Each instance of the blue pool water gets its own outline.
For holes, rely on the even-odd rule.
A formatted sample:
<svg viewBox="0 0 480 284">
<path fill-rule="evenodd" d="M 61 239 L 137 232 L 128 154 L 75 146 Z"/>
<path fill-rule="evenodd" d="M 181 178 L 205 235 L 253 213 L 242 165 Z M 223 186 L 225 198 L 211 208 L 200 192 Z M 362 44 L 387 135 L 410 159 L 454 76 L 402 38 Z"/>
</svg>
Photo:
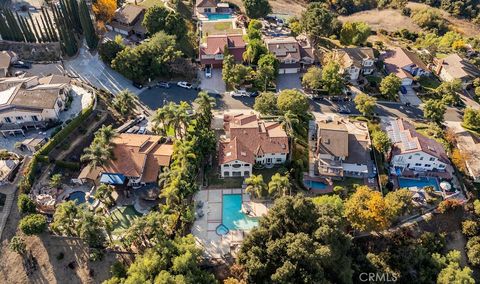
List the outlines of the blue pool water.
<svg viewBox="0 0 480 284">
<path fill-rule="evenodd" d="M 76 192 L 71 193 L 67 199 L 68 200 L 74 200 L 77 205 L 87 202 L 86 201 L 85 195 L 86 196 L 85 192 L 80 191 L 76 191 Z M 91 205 L 94 201 L 94 199 L 93 198 L 89 198 L 88 201 Z"/>
<path fill-rule="evenodd" d="M 219 225 L 218 225 L 216 229 L 216 233 L 219 235 L 224 235 L 228 234 L 229 230 L 228 229 L 225 225 L 221 224 Z"/>
<path fill-rule="evenodd" d="M 258 218 L 250 217 L 246 215 L 241 211 L 242 207 L 242 198 L 241 194 L 223 194 L 222 219 L 222 223 L 230 230 L 250 230 L 258 225 Z"/>
<path fill-rule="evenodd" d="M 321 190 L 326 189 L 327 185 L 325 183 L 317 181 L 307 180 L 303 182 L 304 183 L 306 187 L 311 188 L 315 190 Z"/>
<path fill-rule="evenodd" d="M 436 191 L 440 191 L 439 185 L 437 179 L 424 177 L 415 179 L 411 178 L 405 178 L 399 177 L 398 180 L 400 188 L 405 188 L 414 187 L 423 188 L 427 186 L 433 186 Z"/>
<path fill-rule="evenodd" d="M 230 14 L 207 14 L 208 19 L 209 21 L 222 20 L 231 19 L 232 17 L 232 15 Z"/>
</svg>

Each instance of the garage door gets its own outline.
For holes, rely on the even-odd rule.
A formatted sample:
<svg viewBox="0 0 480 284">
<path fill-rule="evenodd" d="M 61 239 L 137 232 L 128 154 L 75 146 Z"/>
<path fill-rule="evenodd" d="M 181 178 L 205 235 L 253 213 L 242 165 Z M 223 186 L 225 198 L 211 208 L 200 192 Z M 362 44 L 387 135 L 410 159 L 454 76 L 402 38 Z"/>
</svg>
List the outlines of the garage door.
<svg viewBox="0 0 480 284">
<path fill-rule="evenodd" d="M 279 69 L 279 74 L 285 74 L 285 69 Z"/>
<path fill-rule="evenodd" d="M 298 72 L 298 69 L 296 68 L 288 68 L 286 69 L 285 70 L 285 74 L 293 74 Z"/>
</svg>

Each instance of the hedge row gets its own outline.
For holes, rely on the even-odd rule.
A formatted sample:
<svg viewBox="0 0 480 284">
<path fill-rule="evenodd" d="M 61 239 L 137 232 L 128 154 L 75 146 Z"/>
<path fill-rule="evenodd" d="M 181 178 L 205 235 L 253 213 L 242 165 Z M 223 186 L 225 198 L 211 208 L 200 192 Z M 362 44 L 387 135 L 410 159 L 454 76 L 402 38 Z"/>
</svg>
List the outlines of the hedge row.
<svg viewBox="0 0 480 284">
<path fill-rule="evenodd" d="M 38 165 L 38 162 L 42 162 L 46 163 L 50 162 L 49 159 L 48 154 L 60 143 L 74 130 L 83 123 L 86 118 L 92 113 L 94 105 L 94 101 L 93 100 L 88 108 L 82 110 L 82 112 L 61 130 L 57 133 L 44 145 L 33 155 L 31 160 L 23 172 L 24 178 L 20 181 L 19 186 L 20 191 L 28 194 L 34 181 Z M 79 169 L 80 165 L 77 163 L 73 163 L 62 161 L 55 161 L 55 164 L 58 166 L 69 169 Z"/>
</svg>

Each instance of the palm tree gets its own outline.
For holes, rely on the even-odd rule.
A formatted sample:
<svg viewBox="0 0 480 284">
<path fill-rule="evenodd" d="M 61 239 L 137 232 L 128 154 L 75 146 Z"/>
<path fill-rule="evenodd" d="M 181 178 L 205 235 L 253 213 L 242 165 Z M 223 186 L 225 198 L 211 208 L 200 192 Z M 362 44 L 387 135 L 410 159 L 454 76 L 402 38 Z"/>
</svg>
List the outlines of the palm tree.
<svg viewBox="0 0 480 284">
<path fill-rule="evenodd" d="M 111 124 L 108 126 L 104 125 L 95 133 L 95 137 L 94 142 L 101 143 L 110 144 L 111 140 L 118 135 L 118 134 Z"/>
<path fill-rule="evenodd" d="M 215 105 L 215 99 L 209 96 L 207 92 L 203 91 L 202 91 L 197 95 L 199 96 L 195 99 L 194 103 L 198 105 L 197 112 L 197 119 L 205 126 L 210 126 L 213 117 L 212 113 L 212 109 Z"/>
<path fill-rule="evenodd" d="M 54 174 L 50 179 L 49 186 L 54 189 L 59 189 L 61 186 L 62 179 L 62 175 L 60 174 Z"/>
<path fill-rule="evenodd" d="M 166 124 L 168 113 L 167 107 L 163 107 L 156 110 L 154 115 L 153 116 L 152 121 L 154 125 L 153 129 L 156 134 L 161 135 L 167 135 Z"/>
<path fill-rule="evenodd" d="M 289 110 L 280 118 L 281 120 L 281 122 L 286 132 L 289 137 L 294 137 L 294 125 L 298 124 L 299 122 L 298 116 L 293 113 L 293 112 Z"/>
<path fill-rule="evenodd" d="M 180 138 L 182 138 L 184 133 L 188 132 L 187 131 L 188 126 L 189 122 L 189 117 L 188 113 L 191 109 L 191 107 L 187 102 L 181 101 L 179 105 L 174 105 L 173 120 L 173 124 L 176 138 L 178 133 Z"/>
<path fill-rule="evenodd" d="M 98 199 L 99 201 L 107 207 L 115 202 L 114 201 L 112 194 L 113 192 L 113 187 L 109 185 L 103 184 L 102 184 L 98 186 L 94 195 L 94 198 Z"/>
<path fill-rule="evenodd" d="M 106 163 L 108 161 L 112 158 L 112 152 L 111 147 L 106 147 L 100 143 L 93 143 L 87 148 L 85 148 L 84 153 L 81 157 L 81 161 L 83 162 L 87 160 L 92 168 L 103 167 Z"/>
<path fill-rule="evenodd" d="M 162 189 L 167 183 L 169 179 L 171 174 L 171 170 L 170 167 L 164 167 L 162 171 L 160 173 L 158 179 L 158 184 L 160 189 Z"/>
<path fill-rule="evenodd" d="M 128 115 L 132 113 L 134 109 L 136 97 L 128 90 L 124 90 L 117 94 L 113 100 L 113 105 L 117 111 L 118 111 L 124 116 Z"/>
<path fill-rule="evenodd" d="M 266 190 L 267 192 L 267 186 L 264 181 L 262 175 L 253 175 L 246 179 L 245 180 L 246 185 L 247 183 L 246 192 L 248 193 L 255 197 L 259 198 L 265 196 Z"/>
<path fill-rule="evenodd" d="M 77 228 L 77 224 L 76 220 L 78 219 L 80 211 L 78 206 L 76 206 L 74 201 L 69 201 L 59 204 L 57 207 L 54 214 L 54 221 L 52 224 L 52 229 L 57 232 L 65 234 L 68 236 L 74 236 L 78 235 Z"/>
<path fill-rule="evenodd" d="M 286 176 L 281 176 L 278 172 L 276 174 L 272 176 L 271 180 L 268 185 L 268 189 L 269 195 L 276 197 L 286 196 L 286 195 L 290 193 L 290 183 L 288 174 L 284 175 Z"/>
</svg>

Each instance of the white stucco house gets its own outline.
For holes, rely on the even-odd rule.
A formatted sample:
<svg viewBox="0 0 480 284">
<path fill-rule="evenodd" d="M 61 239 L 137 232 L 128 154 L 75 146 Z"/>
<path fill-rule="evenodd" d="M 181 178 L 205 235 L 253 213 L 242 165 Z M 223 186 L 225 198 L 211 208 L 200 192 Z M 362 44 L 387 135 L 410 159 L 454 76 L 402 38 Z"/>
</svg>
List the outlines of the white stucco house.
<svg viewBox="0 0 480 284">
<path fill-rule="evenodd" d="M 386 129 L 388 135 L 393 144 L 390 155 L 390 159 L 391 167 L 402 176 L 405 172 L 416 174 L 426 174 L 441 177 L 448 178 L 449 174 L 446 169 L 451 165 L 443 145 L 438 142 L 422 135 L 416 131 L 414 126 L 408 122 L 402 119 L 391 120 Z"/>
<path fill-rule="evenodd" d="M 224 126 L 226 137 L 219 142 L 219 150 L 218 154 L 220 171 L 222 177 L 238 177 L 251 176 L 254 163 L 267 165 L 282 164 L 286 162 L 289 151 L 289 140 L 286 133 L 278 122 L 268 122 L 259 119 L 256 114 L 239 114 L 237 115 L 225 115 L 224 120 Z"/>
<path fill-rule="evenodd" d="M 348 80 L 355 81 L 358 79 L 361 74 L 368 75 L 372 74 L 375 69 L 374 65 L 376 60 L 374 52 L 372 48 L 366 47 L 359 47 L 357 48 L 347 48 L 336 50 L 334 54 L 336 60 L 338 60 L 341 66 L 341 72 L 346 76 Z"/>
<path fill-rule="evenodd" d="M 279 74 L 292 74 L 300 72 L 302 69 L 306 69 L 310 66 L 315 63 L 315 58 L 314 49 L 306 37 L 301 36 L 297 38 L 291 37 L 273 37 L 265 38 L 264 41 L 269 52 L 273 53 L 279 61 Z"/>
<path fill-rule="evenodd" d="M 450 82 L 455 80 L 459 80 L 462 84 L 462 87 L 465 88 L 472 84 L 473 80 L 480 77 L 480 69 L 466 60 L 462 58 L 457 54 L 452 54 L 442 59 L 434 59 L 435 69 L 435 73 L 439 76 L 442 81 Z"/>
</svg>

